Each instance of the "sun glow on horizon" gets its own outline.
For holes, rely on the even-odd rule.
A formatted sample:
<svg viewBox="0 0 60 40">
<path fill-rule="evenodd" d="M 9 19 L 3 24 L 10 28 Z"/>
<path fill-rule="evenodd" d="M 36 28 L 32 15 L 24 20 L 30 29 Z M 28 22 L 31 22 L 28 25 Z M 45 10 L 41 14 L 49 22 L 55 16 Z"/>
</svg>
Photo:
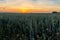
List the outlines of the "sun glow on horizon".
<svg viewBox="0 0 60 40">
<path fill-rule="evenodd" d="M 15 7 L 15 8 L 14 7 L 0 7 L 0 12 L 19 12 L 19 13 L 35 13 L 36 12 L 37 13 L 38 12 L 39 13 L 40 12 L 40 13 L 43 12 L 44 13 L 44 12 L 60 11 L 60 8 L 59 7 L 54 7 L 54 6 L 51 7 L 51 6 L 50 7 L 33 8 L 31 9 L 31 8 L 27 8 L 27 7 L 21 7 L 19 8 L 19 7 Z M 54 8 L 53 7 L 54 7 Z"/>
<path fill-rule="evenodd" d="M 22 8 L 20 9 L 22 13 L 24 13 L 28 12 L 28 9 L 26 8 Z"/>
</svg>

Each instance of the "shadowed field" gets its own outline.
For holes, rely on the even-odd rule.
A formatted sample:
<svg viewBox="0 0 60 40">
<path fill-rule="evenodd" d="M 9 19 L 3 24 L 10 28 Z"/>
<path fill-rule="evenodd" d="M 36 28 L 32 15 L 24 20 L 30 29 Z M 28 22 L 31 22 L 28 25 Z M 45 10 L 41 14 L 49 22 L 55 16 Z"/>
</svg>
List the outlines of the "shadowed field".
<svg viewBox="0 0 60 40">
<path fill-rule="evenodd" d="M 46 14 L 48 13 L 44 13 L 42 14 L 43 13 L 38 14 L 40 13 L 37 13 L 33 14 L 35 13 L 31 14 L 33 13 L 27 14 L 20 14 L 14 13 L 16 14 L 12 13 L 0 13 L 0 40 L 60 40 L 60 14 L 58 13 L 53 13 L 55 14 L 52 13 L 48 14 L 50 13 Z"/>
</svg>

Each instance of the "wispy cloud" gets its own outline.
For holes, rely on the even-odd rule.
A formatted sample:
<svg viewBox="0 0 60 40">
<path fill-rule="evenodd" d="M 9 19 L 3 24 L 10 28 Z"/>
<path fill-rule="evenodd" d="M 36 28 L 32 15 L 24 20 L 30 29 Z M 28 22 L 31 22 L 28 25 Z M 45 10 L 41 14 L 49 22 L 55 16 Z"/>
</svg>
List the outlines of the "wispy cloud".
<svg viewBox="0 0 60 40">
<path fill-rule="evenodd" d="M 47 6 L 48 5 L 56 5 L 60 6 L 60 0 L 0 0 L 0 5 L 11 6 L 21 6 L 21 5 L 26 3 L 29 4 L 33 5 L 34 6 L 41 6 L 42 4 Z M 39 4 L 41 5 L 38 5 Z"/>
</svg>

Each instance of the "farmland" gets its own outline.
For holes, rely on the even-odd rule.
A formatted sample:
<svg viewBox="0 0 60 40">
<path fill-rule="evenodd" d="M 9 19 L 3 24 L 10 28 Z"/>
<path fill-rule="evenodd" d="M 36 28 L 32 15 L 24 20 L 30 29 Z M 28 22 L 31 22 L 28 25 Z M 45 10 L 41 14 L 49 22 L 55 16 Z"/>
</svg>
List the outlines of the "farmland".
<svg viewBox="0 0 60 40">
<path fill-rule="evenodd" d="M 33 13 L 28 14 L 24 14 L 14 13 L 16 14 L 12 13 L 0 13 L 0 40 L 60 40 L 60 14 L 58 13 L 53 13 L 55 14 L 51 13 L 39 13 L 41 14 L 37 13 L 33 14 L 35 13 L 31 14 Z"/>
</svg>

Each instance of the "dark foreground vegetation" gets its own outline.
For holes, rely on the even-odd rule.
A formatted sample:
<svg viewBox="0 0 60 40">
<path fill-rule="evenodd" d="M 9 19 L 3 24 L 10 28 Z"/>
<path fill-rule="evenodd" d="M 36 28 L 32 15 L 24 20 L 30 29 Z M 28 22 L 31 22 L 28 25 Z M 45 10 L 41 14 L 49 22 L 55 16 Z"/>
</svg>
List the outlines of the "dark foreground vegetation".
<svg viewBox="0 0 60 40">
<path fill-rule="evenodd" d="M 0 40 L 60 40 L 60 14 L 0 14 Z"/>
</svg>

